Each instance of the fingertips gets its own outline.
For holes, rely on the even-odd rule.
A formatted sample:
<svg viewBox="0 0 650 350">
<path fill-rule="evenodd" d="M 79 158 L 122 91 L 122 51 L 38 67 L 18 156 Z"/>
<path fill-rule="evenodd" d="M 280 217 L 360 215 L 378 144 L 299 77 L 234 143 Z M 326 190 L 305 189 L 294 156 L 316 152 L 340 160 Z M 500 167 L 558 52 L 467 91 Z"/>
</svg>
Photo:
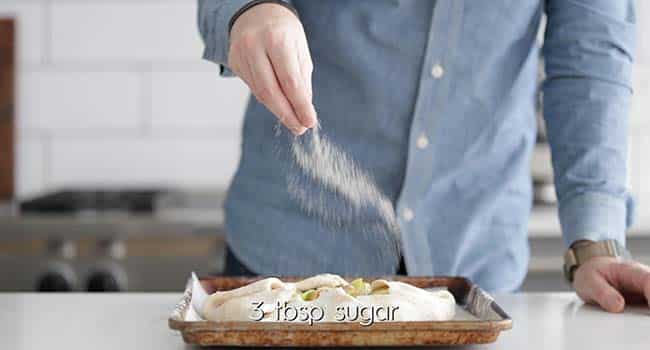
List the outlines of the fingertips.
<svg viewBox="0 0 650 350">
<path fill-rule="evenodd" d="M 650 308 L 650 269 L 646 266 L 642 264 L 634 262 L 624 262 L 626 263 L 617 264 L 613 270 L 613 280 L 615 285 L 628 294 L 642 296 L 644 300 L 641 300 L 641 302 L 645 301 Z"/>
<path fill-rule="evenodd" d="M 625 302 L 623 298 L 619 293 L 614 291 L 614 292 L 607 296 L 600 305 L 607 311 L 615 313 L 619 313 L 623 311 L 625 306 Z"/>
<path fill-rule="evenodd" d="M 641 288 L 641 293 L 645 298 L 646 303 L 650 308 L 650 269 L 647 265 L 637 264 L 640 271 L 640 277 L 639 277 Z"/>
<path fill-rule="evenodd" d="M 296 127 L 289 130 L 296 136 L 300 136 L 304 134 L 307 130 L 307 128 L 303 127 Z"/>
<path fill-rule="evenodd" d="M 621 274 L 618 280 L 623 280 L 624 278 L 631 281 L 625 282 L 623 287 L 634 295 L 638 297 L 636 301 L 637 304 L 647 304 L 650 308 L 650 269 L 645 265 L 638 263 L 633 263 L 633 264 L 626 266 L 628 271 L 626 275 Z"/>
<path fill-rule="evenodd" d="M 585 301 L 597 304 L 605 310 L 609 312 L 617 313 L 622 312 L 625 306 L 625 301 L 623 297 L 603 276 L 592 270 L 592 273 L 586 274 L 584 273 L 576 276 L 576 280 L 574 284 L 578 293 Z"/>
<path fill-rule="evenodd" d="M 313 101 L 312 78 L 313 65 L 308 57 L 301 60 L 300 67 L 304 82 L 304 85 L 306 89 L 307 99 L 309 102 L 309 110 L 303 115 L 305 120 L 302 120 L 303 124 L 308 127 L 311 128 L 315 127 L 318 123 L 318 118 L 317 113 L 314 107 Z"/>
<path fill-rule="evenodd" d="M 300 63 L 300 73 L 304 82 L 307 97 L 307 101 L 309 102 L 308 110 L 303 115 L 303 125 L 312 128 L 316 126 L 318 122 L 318 116 L 313 104 L 312 76 L 313 70 L 313 66 L 309 53 L 308 48 L 306 48 L 306 54 L 299 55 L 298 59 Z M 298 52 L 304 52 L 303 50 Z"/>
<path fill-rule="evenodd" d="M 643 293 L 645 296 L 646 303 L 648 304 L 648 307 L 650 307 L 650 273 L 648 273 L 648 275 L 645 280 L 645 285 L 643 289 Z"/>
<path fill-rule="evenodd" d="M 301 112 L 297 114 L 300 118 L 301 124 L 307 128 L 312 128 L 316 126 L 317 122 L 317 118 L 315 109 L 313 104 L 309 103 L 304 106 L 300 108 Z"/>
<path fill-rule="evenodd" d="M 252 73 L 255 87 L 254 94 L 259 101 L 263 104 L 295 135 L 302 135 L 306 130 L 299 120 L 281 89 L 274 72 L 271 63 L 264 52 L 259 52 L 255 58 L 255 62 L 250 63 L 249 67 Z"/>
<path fill-rule="evenodd" d="M 311 100 L 311 94 L 301 71 L 302 70 L 296 50 L 297 48 L 286 42 L 282 45 L 273 46 L 268 53 L 272 65 L 282 90 L 290 104 L 300 124 L 306 128 L 312 128 L 316 123 L 316 113 Z"/>
<path fill-rule="evenodd" d="M 594 290 L 592 297 L 596 303 L 600 305 L 604 309 L 609 312 L 615 313 L 619 313 L 623 311 L 625 306 L 625 301 L 621 294 L 615 289 L 605 281 L 602 281 L 593 286 Z"/>
</svg>

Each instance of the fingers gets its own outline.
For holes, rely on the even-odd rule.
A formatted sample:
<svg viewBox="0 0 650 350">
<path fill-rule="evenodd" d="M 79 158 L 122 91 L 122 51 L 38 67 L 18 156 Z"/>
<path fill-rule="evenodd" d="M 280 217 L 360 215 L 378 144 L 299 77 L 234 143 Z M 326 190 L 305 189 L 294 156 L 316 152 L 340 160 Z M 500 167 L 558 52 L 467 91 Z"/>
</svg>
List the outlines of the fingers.
<svg viewBox="0 0 650 350">
<path fill-rule="evenodd" d="M 296 115 L 302 126 L 310 128 L 316 125 L 316 113 L 311 99 L 310 82 L 307 86 L 307 80 L 303 74 L 301 64 L 299 60 L 297 48 L 289 46 L 287 42 L 280 42 L 272 45 L 269 51 L 269 57 L 283 92 L 286 97 L 289 101 Z"/>
<path fill-rule="evenodd" d="M 269 110 L 279 118 L 280 122 L 292 131 L 296 135 L 301 135 L 307 130 L 298 119 L 290 103 L 285 96 L 278 82 L 271 63 L 269 59 L 264 51 L 258 51 L 249 62 L 249 67 L 255 88 L 252 92 L 260 102 L 264 104 Z"/>
<path fill-rule="evenodd" d="M 617 290 L 608 283 L 605 279 L 598 275 L 594 280 L 593 285 L 593 301 L 597 303 L 606 310 L 610 312 L 618 313 L 623 311 L 625 304 L 624 298 L 622 296 Z"/>
<path fill-rule="evenodd" d="M 313 101 L 312 77 L 313 69 L 313 64 L 308 46 L 306 41 L 305 41 L 302 49 L 298 51 L 298 58 L 300 65 L 300 71 L 305 85 L 309 100 Z M 316 113 L 316 125 L 318 125 L 318 117 Z"/>
<path fill-rule="evenodd" d="M 647 267 L 638 263 L 623 263 L 615 265 L 612 278 L 613 280 L 613 284 L 626 293 L 630 293 L 644 296 L 646 302 L 650 307 L 650 268 Z"/>
<path fill-rule="evenodd" d="M 241 59 L 239 51 L 235 50 L 230 51 L 229 63 L 231 70 L 245 82 L 248 86 L 251 91 L 255 91 L 255 87 L 247 61 Z"/>
<path fill-rule="evenodd" d="M 312 102 L 311 71 L 311 60 L 304 29 L 295 15 L 282 6 L 275 4 L 262 4 L 248 10 L 238 18 L 231 28 L 228 63 L 231 69 L 247 83 L 255 97 L 271 111 L 287 127 L 296 135 L 302 134 L 309 128 L 316 126 L 317 122 L 316 112 Z"/>
<path fill-rule="evenodd" d="M 591 273 L 578 279 L 576 275 L 575 285 L 576 290 L 582 299 L 588 302 L 597 304 L 607 311 L 617 313 L 623 311 L 625 304 L 624 298 L 622 296 L 612 285 L 610 285 L 600 273 Z"/>
</svg>

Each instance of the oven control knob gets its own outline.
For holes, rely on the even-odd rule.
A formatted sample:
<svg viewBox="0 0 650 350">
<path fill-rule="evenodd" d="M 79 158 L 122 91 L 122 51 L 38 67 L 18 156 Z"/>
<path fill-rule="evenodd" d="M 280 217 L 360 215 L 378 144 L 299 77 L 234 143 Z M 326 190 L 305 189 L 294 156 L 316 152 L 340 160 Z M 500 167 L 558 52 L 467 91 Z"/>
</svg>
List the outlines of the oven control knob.
<svg viewBox="0 0 650 350">
<path fill-rule="evenodd" d="M 86 280 L 86 290 L 90 292 L 118 292 L 127 290 L 127 280 L 125 271 L 121 266 L 111 263 L 105 263 L 99 265 L 95 270 L 91 271 Z"/>
<path fill-rule="evenodd" d="M 37 283 L 36 290 L 40 292 L 68 292 L 73 290 L 73 283 L 63 274 L 59 272 L 52 271 L 44 273 L 38 280 Z"/>
<path fill-rule="evenodd" d="M 92 292 L 117 292 L 121 290 L 121 289 L 117 280 L 110 272 L 106 272 L 100 271 L 101 272 L 96 272 L 90 275 L 87 281 L 87 291 Z"/>
<path fill-rule="evenodd" d="M 56 261 L 50 261 L 46 266 L 41 274 L 37 278 L 35 287 L 38 292 L 67 292 L 77 290 L 77 281 L 75 272 L 69 264 Z"/>
</svg>

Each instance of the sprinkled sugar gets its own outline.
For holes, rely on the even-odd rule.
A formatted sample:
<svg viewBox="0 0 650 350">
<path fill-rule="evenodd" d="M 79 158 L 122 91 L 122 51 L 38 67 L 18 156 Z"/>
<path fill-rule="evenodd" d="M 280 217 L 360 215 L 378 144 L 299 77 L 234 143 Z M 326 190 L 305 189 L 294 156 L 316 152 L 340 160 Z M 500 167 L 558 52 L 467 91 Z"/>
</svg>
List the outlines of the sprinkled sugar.
<svg viewBox="0 0 650 350">
<path fill-rule="evenodd" d="M 288 191 L 308 214 L 318 217 L 322 223 L 336 230 L 345 229 L 361 231 L 375 239 L 384 239 L 400 254 L 400 234 L 391 200 L 381 191 L 368 173 L 361 168 L 349 155 L 320 132 L 319 125 L 302 136 L 292 138 L 291 151 L 296 164 L 306 175 L 322 188 L 315 191 L 305 187 L 314 185 L 303 180 L 298 172 L 291 172 L 287 179 Z M 374 211 L 370 222 L 363 214 Z M 344 206 L 343 210 L 334 210 L 332 205 Z M 331 200 L 332 194 L 337 200 L 335 204 Z M 376 252 L 380 254 L 396 252 Z"/>
</svg>

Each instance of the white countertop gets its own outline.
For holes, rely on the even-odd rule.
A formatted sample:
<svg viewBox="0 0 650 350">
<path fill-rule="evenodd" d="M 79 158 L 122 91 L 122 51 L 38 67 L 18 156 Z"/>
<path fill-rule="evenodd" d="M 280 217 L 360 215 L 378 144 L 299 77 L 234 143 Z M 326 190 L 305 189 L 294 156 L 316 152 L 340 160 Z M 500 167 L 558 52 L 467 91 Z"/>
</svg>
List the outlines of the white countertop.
<svg viewBox="0 0 650 350">
<path fill-rule="evenodd" d="M 0 348 L 20 350 L 27 349 L 121 349 L 187 349 L 178 333 L 167 328 L 167 317 L 181 295 L 168 293 L 130 294 L 0 294 Z M 523 294 L 498 294 L 495 299 L 513 319 L 513 329 L 503 332 L 495 344 L 469 347 L 473 349 L 607 349 L 650 349 L 650 308 L 637 306 L 629 308 L 622 314 L 608 314 L 594 307 L 582 304 L 573 293 L 539 294 Z"/>
</svg>

